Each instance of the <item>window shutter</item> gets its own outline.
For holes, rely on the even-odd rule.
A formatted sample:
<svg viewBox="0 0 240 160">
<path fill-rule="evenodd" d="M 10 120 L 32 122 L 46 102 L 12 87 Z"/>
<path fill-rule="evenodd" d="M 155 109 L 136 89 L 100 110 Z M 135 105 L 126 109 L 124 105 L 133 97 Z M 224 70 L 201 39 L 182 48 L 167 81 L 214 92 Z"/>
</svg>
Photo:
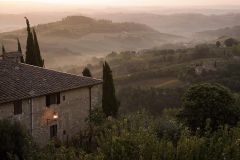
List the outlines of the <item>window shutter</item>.
<svg viewBox="0 0 240 160">
<path fill-rule="evenodd" d="M 57 137 L 57 125 L 55 125 L 54 130 L 54 136 Z"/>
<path fill-rule="evenodd" d="M 51 126 L 50 127 L 50 138 L 57 137 L 57 125 L 53 125 Z"/>
<path fill-rule="evenodd" d="M 60 104 L 60 93 L 57 93 L 57 104 Z"/>
<path fill-rule="evenodd" d="M 53 131 L 54 133 L 53 126 L 50 126 L 50 138 L 54 137 L 54 134 Z"/>
<path fill-rule="evenodd" d="M 48 95 L 46 95 L 46 106 L 49 107 L 50 105 L 50 96 Z"/>
<path fill-rule="evenodd" d="M 22 114 L 22 101 L 21 100 L 19 101 L 15 101 L 14 104 L 14 115 Z"/>
</svg>

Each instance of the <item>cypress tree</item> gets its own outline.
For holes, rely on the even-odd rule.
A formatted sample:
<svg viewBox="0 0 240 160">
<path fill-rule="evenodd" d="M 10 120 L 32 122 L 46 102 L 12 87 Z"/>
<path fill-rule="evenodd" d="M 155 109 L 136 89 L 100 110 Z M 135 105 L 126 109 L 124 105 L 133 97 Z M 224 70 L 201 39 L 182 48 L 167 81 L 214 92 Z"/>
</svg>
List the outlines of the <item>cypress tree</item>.
<svg viewBox="0 0 240 160">
<path fill-rule="evenodd" d="M 44 61 L 41 56 L 40 50 L 38 42 L 38 39 L 34 28 L 33 29 L 34 46 L 34 51 L 36 56 L 35 60 L 36 58 L 36 62 L 37 66 L 42 67 L 44 66 Z"/>
<path fill-rule="evenodd" d="M 20 42 L 18 38 L 17 37 L 18 48 L 18 52 L 20 52 L 22 54 L 22 51 Z M 21 63 L 24 63 L 24 59 L 22 55 L 21 57 Z"/>
<path fill-rule="evenodd" d="M 22 53 L 21 45 L 19 39 L 17 37 L 18 48 L 18 52 Z"/>
<path fill-rule="evenodd" d="M 4 45 L 2 45 L 2 54 L 5 54 L 6 52 Z"/>
<path fill-rule="evenodd" d="M 40 51 L 40 50 L 37 37 L 35 30 L 33 28 L 33 32 L 32 34 L 31 29 L 29 21 L 25 16 L 27 27 L 28 36 L 27 39 L 26 53 L 26 57 L 25 59 L 27 64 L 35 65 L 36 66 L 43 67 L 44 65 L 44 61 L 41 56 Z"/>
<path fill-rule="evenodd" d="M 106 61 L 103 65 L 103 78 L 102 101 L 102 105 L 103 111 L 106 115 L 107 116 L 111 116 L 116 117 L 118 112 L 119 107 L 119 103 L 118 102 L 115 93 L 115 89 L 112 74 L 112 72 L 108 63 Z"/>
<path fill-rule="evenodd" d="M 33 36 L 31 30 L 30 24 L 28 19 L 26 18 L 28 17 L 25 17 L 27 26 L 27 35 L 28 33 L 27 39 L 26 52 L 26 56 L 25 60 L 27 64 L 33 65 L 37 65 L 36 62 L 35 57 L 36 57 L 34 53 L 34 43 Z"/>
<path fill-rule="evenodd" d="M 87 67 L 85 67 L 82 73 L 82 75 L 88 77 L 92 77 L 92 75 L 90 71 Z"/>
</svg>

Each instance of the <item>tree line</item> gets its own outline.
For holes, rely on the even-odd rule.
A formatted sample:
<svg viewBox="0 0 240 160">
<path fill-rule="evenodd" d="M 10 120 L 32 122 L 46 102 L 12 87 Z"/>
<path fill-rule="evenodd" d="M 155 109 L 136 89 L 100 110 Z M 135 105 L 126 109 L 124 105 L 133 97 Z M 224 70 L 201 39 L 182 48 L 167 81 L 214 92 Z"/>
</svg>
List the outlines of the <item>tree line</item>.
<svg viewBox="0 0 240 160">
<path fill-rule="evenodd" d="M 22 55 L 21 59 L 21 63 L 24 63 L 36 66 L 43 67 L 44 67 L 44 59 L 42 58 L 40 49 L 37 36 L 35 29 L 30 26 L 30 23 L 27 17 L 25 17 L 26 21 L 27 29 L 27 42 L 25 56 L 25 60 Z M 20 42 L 18 38 L 17 39 L 17 44 L 18 50 L 16 50 L 20 53 L 22 53 L 22 50 Z M 6 50 L 3 44 L 2 45 L 2 53 L 5 54 L 6 52 Z"/>
</svg>

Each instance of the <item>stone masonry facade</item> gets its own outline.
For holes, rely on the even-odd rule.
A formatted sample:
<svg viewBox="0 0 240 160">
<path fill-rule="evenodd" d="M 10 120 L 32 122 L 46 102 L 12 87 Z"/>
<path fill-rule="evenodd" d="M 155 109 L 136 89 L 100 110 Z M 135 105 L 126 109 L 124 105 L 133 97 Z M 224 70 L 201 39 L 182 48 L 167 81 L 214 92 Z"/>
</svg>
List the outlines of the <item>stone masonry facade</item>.
<svg viewBox="0 0 240 160">
<path fill-rule="evenodd" d="M 97 105 L 100 101 L 100 85 L 91 88 L 91 93 L 89 88 L 87 87 L 60 92 L 60 103 L 51 105 L 48 108 L 46 105 L 46 96 L 41 96 L 22 100 L 22 113 L 18 115 L 14 115 L 14 102 L 10 103 L 0 104 L 0 118 L 5 119 L 9 119 L 19 121 L 28 129 L 32 136 L 35 142 L 41 146 L 45 145 L 49 142 L 50 138 L 50 127 L 54 125 L 57 126 L 57 138 L 62 141 L 66 141 L 79 132 L 86 126 L 85 120 L 89 115 L 90 103 L 92 108 Z"/>
</svg>

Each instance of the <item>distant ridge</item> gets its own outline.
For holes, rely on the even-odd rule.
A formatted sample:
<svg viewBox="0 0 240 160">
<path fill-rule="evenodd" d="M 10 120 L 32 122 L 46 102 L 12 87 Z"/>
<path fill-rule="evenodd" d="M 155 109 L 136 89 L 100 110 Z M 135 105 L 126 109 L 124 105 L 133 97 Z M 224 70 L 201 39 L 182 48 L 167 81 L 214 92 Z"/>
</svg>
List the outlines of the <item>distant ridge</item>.
<svg viewBox="0 0 240 160">
<path fill-rule="evenodd" d="M 196 35 L 202 38 L 209 39 L 216 39 L 222 37 L 230 37 L 240 39 L 240 25 L 238 26 L 230 27 L 222 28 L 214 30 L 209 30 L 201 32 L 198 32 Z"/>
<path fill-rule="evenodd" d="M 38 24 L 37 28 L 41 34 L 53 35 L 57 36 L 61 36 L 61 33 L 65 33 L 64 32 L 70 36 L 78 37 L 81 36 L 94 33 L 112 33 L 131 32 L 145 32 L 157 34 L 162 34 L 166 36 L 173 37 L 178 37 L 178 36 L 167 34 L 160 33 L 146 25 L 137 23 L 130 22 L 114 23 L 112 21 L 108 20 L 95 20 L 95 19 L 83 16 L 69 16 L 65 18 L 64 18 L 60 21 L 55 22 L 47 24 L 39 25 Z"/>
<path fill-rule="evenodd" d="M 67 57 L 68 58 L 71 56 L 98 55 L 107 54 L 113 51 L 138 50 L 158 46 L 167 43 L 171 43 L 178 42 L 184 39 L 183 37 L 175 35 L 163 33 L 157 31 L 146 25 L 137 23 L 129 22 L 114 23 L 114 22 L 107 20 L 98 20 L 91 18 L 83 16 L 69 16 L 59 21 L 39 25 L 35 26 L 36 31 L 38 35 L 39 42 L 42 53 L 46 60 L 53 62 L 52 58 L 56 59 L 56 62 L 59 62 L 59 58 Z M 0 33 L 0 41 L 3 41 L 5 43 L 7 48 L 14 48 L 15 46 L 14 40 L 19 37 L 21 42 L 23 46 L 25 46 L 26 38 L 26 29 L 21 29 L 13 31 L 10 32 Z"/>
<path fill-rule="evenodd" d="M 113 20 L 115 22 L 121 22 L 126 21 L 139 23 L 146 24 L 151 27 L 161 32 L 167 33 L 171 33 L 181 35 L 191 34 L 197 32 L 203 31 L 205 30 L 216 29 L 229 26 L 231 27 L 233 26 L 240 25 L 240 13 L 233 13 L 214 15 L 216 14 L 204 14 L 204 12 L 201 13 L 203 14 L 197 13 L 186 13 L 170 14 L 166 13 L 165 15 L 163 14 L 140 13 L 124 13 L 106 14 L 98 15 L 95 17 L 101 18 L 105 18 Z"/>
</svg>

